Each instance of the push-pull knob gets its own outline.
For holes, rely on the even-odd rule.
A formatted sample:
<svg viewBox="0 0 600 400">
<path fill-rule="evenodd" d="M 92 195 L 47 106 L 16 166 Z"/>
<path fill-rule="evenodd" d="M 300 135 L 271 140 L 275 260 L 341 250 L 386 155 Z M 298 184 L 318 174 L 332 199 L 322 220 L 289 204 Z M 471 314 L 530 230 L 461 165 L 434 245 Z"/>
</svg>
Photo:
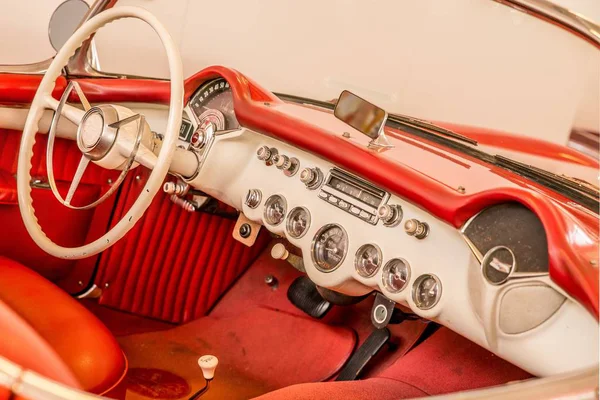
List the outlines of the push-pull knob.
<svg viewBox="0 0 600 400">
<path fill-rule="evenodd" d="M 202 371 L 203 375 L 206 380 L 212 380 L 214 377 L 214 373 L 218 364 L 218 357 L 211 355 L 205 355 L 198 358 L 198 363 Z"/>
<path fill-rule="evenodd" d="M 299 167 L 299 162 L 297 158 L 293 157 L 290 158 L 286 155 L 281 154 L 277 154 L 272 157 L 272 161 L 275 166 L 279 169 L 283 171 L 287 176 L 293 176 L 297 171 Z"/>
<path fill-rule="evenodd" d="M 257 158 L 262 161 L 266 161 L 267 160 L 271 157 L 272 153 L 269 147 L 267 146 L 261 146 L 257 151 Z"/>
<path fill-rule="evenodd" d="M 313 190 L 319 187 L 323 180 L 323 174 L 320 169 L 315 167 L 316 168 L 305 168 L 301 171 L 300 175 L 300 179 L 305 185 L 309 189 Z"/>
<path fill-rule="evenodd" d="M 285 155 L 278 155 L 273 158 L 274 165 L 279 169 L 286 170 L 291 166 L 291 162 L 289 157 Z"/>
<path fill-rule="evenodd" d="M 405 231 L 408 235 L 416 237 L 418 239 L 423 239 L 428 236 L 429 232 L 429 228 L 428 224 L 419 221 L 415 219 L 407 220 L 404 226 Z"/>
<path fill-rule="evenodd" d="M 278 150 L 275 148 L 269 148 L 269 147 L 265 145 L 260 147 L 257 151 L 257 158 L 260 160 L 265 162 L 268 166 L 272 165 L 274 161 L 278 154 Z"/>
<path fill-rule="evenodd" d="M 296 269 L 302 272 L 305 272 L 305 269 L 302 258 L 290 253 L 289 252 L 282 243 L 276 243 L 271 250 L 271 254 L 272 258 L 286 261 L 292 265 Z"/>
<path fill-rule="evenodd" d="M 378 216 L 382 221 L 385 226 L 396 226 L 401 222 L 403 214 L 401 206 L 397 205 L 390 205 L 386 204 L 379 207 L 378 212 Z"/>
</svg>

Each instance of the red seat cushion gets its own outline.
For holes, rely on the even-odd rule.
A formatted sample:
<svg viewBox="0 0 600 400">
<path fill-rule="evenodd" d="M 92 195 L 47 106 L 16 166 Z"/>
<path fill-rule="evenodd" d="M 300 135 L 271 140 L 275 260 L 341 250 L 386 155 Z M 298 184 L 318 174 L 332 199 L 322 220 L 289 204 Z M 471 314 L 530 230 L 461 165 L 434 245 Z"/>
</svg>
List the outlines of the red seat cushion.
<svg viewBox="0 0 600 400">
<path fill-rule="evenodd" d="M 98 394 L 108 391 L 122 379 L 127 369 L 127 362 L 117 342 L 110 332 L 96 317 L 69 295 L 37 273 L 14 261 L 0 256 L 0 300 L 13 310 L 21 319 L 31 326 L 42 339 L 46 341 L 71 371 L 84 390 Z M 34 369 L 32 366 L 24 365 L 22 367 Z M 32 351 L 24 347 L 23 352 Z"/>
</svg>

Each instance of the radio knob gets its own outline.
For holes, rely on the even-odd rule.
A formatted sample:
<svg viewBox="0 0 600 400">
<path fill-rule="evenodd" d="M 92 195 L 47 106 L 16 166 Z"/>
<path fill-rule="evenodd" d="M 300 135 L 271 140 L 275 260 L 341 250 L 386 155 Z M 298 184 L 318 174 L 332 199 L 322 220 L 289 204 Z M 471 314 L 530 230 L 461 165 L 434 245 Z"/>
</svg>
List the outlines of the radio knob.
<svg viewBox="0 0 600 400">
<path fill-rule="evenodd" d="M 323 180 L 323 174 L 320 169 L 315 167 L 316 168 L 305 168 L 301 171 L 300 175 L 300 179 L 305 185 L 309 189 L 313 190 L 319 187 Z"/>
<path fill-rule="evenodd" d="M 423 239 L 428 236 L 429 232 L 429 228 L 428 224 L 421 222 L 416 219 L 411 219 L 405 222 L 404 227 L 405 231 L 408 235 L 413 236 L 418 239 Z"/>
<path fill-rule="evenodd" d="M 395 226 L 399 224 L 402 219 L 403 214 L 401 206 L 397 205 L 390 205 L 386 204 L 379 207 L 378 212 L 378 216 L 382 221 L 385 226 Z"/>
<path fill-rule="evenodd" d="M 257 158 L 262 161 L 266 161 L 270 158 L 272 154 L 271 149 L 267 146 L 266 145 L 261 147 L 257 150 Z"/>
</svg>

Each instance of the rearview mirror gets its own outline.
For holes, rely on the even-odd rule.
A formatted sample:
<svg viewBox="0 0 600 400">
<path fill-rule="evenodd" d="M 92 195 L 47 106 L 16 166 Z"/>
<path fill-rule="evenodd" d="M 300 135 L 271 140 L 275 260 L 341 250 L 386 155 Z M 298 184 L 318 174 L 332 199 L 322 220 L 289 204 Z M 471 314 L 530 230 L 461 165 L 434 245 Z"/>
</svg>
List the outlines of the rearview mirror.
<svg viewBox="0 0 600 400">
<path fill-rule="evenodd" d="M 84 0 L 66 0 L 57 7 L 53 13 L 49 22 L 48 33 L 50 42 L 53 48 L 58 52 L 75 31 L 83 19 L 83 18 L 89 9 L 89 5 Z"/>
<path fill-rule="evenodd" d="M 351 126 L 362 133 L 375 140 L 379 137 L 387 119 L 387 115 L 386 111 L 348 91 L 343 91 L 339 97 L 333 114 L 339 119 Z"/>
</svg>

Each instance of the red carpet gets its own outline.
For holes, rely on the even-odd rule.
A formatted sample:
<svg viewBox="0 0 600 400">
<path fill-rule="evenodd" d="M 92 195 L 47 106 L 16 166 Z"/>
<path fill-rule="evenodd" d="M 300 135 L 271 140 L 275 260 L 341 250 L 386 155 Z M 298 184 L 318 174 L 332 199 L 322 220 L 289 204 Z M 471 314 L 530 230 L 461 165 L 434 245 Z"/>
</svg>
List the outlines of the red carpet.
<svg viewBox="0 0 600 400">
<path fill-rule="evenodd" d="M 154 398 L 151 393 L 158 393 L 156 398 L 166 395 L 170 398 L 184 398 L 189 395 L 184 385 L 174 383 L 183 380 L 188 384 L 191 393 L 203 387 L 204 380 L 197 364 L 198 357 L 204 354 L 213 354 L 219 358 L 219 366 L 210 390 L 202 399 L 245 399 L 293 384 L 324 381 L 336 373 L 348 359 L 356 343 L 355 334 L 348 328 L 332 327 L 310 319 L 271 309 L 258 308 L 244 311 L 235 316 L 220 318 L 206 317 L 171 330 L 120 337 L 119 341 L 129 361 L 130 371 L 127 378 L 111 396 L 130 399 L 141 399 Z M 181 397 L 173 397 L 168 393 L 180 393 Z"/>
</svg>

